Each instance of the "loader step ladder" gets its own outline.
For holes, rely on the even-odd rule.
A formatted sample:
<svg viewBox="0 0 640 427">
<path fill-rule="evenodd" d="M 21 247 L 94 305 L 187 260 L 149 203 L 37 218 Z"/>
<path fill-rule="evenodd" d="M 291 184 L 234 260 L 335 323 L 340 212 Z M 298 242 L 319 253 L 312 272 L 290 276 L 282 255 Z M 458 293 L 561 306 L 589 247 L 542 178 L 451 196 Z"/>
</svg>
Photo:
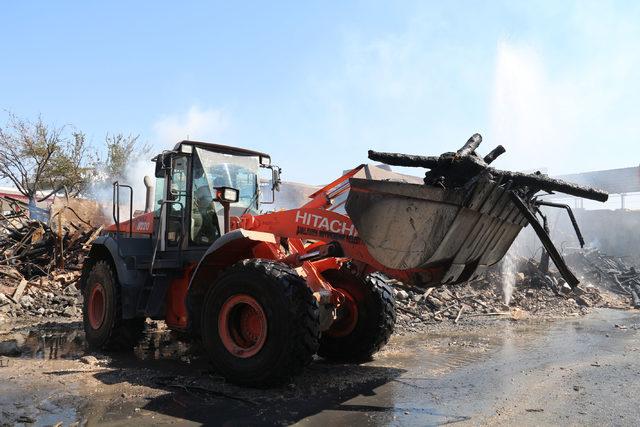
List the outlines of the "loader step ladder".
<svg viewBox="0 0 640 427">
<path fill-rule="evenodd" d="M 157 235 L 149 265 L 149 278 L 141 290 L 138 302 L 137 313 L 149 316 L 153 316 L 161 312 L 165 301 L 165 296 L 171 282 L 169 275 L 164 272 L 166 268 L 175 271 L 181 267 L 182 251 L 182 245 L 185 233 L 184 226 L 184 205 L 178 201 L 163 201 L 160 207 L 160 211 Z M 181 222 L 181 232 L 177 251 L 170 251 L 173 256 L 172 258 L 158 258 L 158 252 L 166 255 L 167 252 L 164 247 L 166 216 L 168 207 L 174 204 L 179 205 L 182 213 Z"/>
</svg>

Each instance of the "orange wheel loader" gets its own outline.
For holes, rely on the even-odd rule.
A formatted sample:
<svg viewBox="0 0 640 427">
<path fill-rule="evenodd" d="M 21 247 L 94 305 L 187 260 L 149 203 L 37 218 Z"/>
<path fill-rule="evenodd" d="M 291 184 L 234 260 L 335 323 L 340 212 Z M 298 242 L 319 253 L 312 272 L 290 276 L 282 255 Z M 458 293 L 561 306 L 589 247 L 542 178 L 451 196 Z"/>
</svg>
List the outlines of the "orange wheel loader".
<svg viewBox="0 0 640 427">
<path fill-rule="evenodd" d="M 164 320 L 168 327 L 200 339 L 215 370 L 233 383 L 263 387 L 284 382 L 301 371 L 315 354 L 328 359 L 355 362 L 365 361 L 386 344 L 395 326 L 395 303 L 390 283 L 394 280 L 421 287 L 467 282 L 501 259 L 521 229 L 531 222 L 554 262 L 571 286 L 577 284 L 537 218 L 539 192 L 548 188 L 598 199 L 606 197 L 601 191 L 576 187 L 537 175 L 508 176 L 488 166 L 499 153 L 495 150 L 482 159 L 475 152 L 481 140 L 476 134 L 459 150 L 436 158 L 370 152 L 370 157 L 387 163 L 430 168 L 424 184 L 371 179 L 368 166 L 360 165 L 311 195 L 308 203 L 298 208 L 260 214 L 260 208 L 280 185 L 280 170 L 265 153 L 208 143 L 184 141 L 155 157 L 155 193 L 146 178 L 148 213 L 133 217 L 133 188 L 114 182 L 113 223 L 93 243 L 83 267 L 81 287 L 84 297 L 84 330 L 91 349 L 131 349 L 141 337 L 146 318 Z M 121 221 L 120 210 L 128 204 L 128 217 Z M 266 172 L 270 177 L 267 188 L 260 184 Z M 120 200 L 123 192 L 128 194 L 128 200 Z"/>
</svg>

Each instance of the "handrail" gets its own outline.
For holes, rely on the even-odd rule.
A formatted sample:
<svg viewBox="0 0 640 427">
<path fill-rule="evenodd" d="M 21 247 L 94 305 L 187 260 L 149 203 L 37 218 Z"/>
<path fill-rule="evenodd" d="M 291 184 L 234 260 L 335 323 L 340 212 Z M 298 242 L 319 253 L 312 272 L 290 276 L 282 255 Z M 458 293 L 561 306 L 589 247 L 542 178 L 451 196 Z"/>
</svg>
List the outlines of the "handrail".
<svg viewBox="0 0 640 427">
<path fill-rule="evenodd" d="M 120 184 L 117 180 L 113 184 L 112 213 L 116 230 L 115 237 L 118 255 L 122 257 L 122 255 L 119 243 L 120 237 L 120 187 L 129 188 L 129 238 L 131 238 L 133 234 L 133 189 L 130 185 Z"/>
<path fill-rule="evenodd" d="M 567 212 L 573 227 L 580 244 L 581 248 L 584 248 L 585 242 L 579 227 L 576 219 L 570 206 L 566 204 L 555 203 L 541 200 L 536 200 L 535 203 L 540 206 L 554 207 L 555 208 L 565 209 Z"/>
<path fill-rule="evenodd" d="M 133 216 L 133 190 L 132 186 L 124 184 L 120 184 L 117 180 L 113 184 L 113 193 L 112 214 L 116 228 L 117 235 L 119 236 L 120 232 L 120 187 L 129 188 L 129 237 L 132 237 L 133 226 L 132 222 Z"/>
</svg>

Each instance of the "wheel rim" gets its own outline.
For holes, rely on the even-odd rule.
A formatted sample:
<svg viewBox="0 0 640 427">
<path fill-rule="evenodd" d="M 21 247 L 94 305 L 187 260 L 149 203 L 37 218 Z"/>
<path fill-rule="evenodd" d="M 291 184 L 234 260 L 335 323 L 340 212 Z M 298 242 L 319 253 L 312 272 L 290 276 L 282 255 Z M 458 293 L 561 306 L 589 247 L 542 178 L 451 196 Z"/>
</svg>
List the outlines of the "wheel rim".
<svg viewBox="0 0 640 427">
<path fill-rule="evenodd" d="M 342 302 L 338 308 L 338 317 L 329 330 L 324 333 L 334 337 L 343 337 L 349 335 L 355 328 L 358 322 L 358 306 L 353 296 L 347 291 L 345 289 L 335 288 L 336 291 L 343 297 Z"/>
<path fill-rule="evenodd" d="M 231 297 L 223 304 L 218 319 L 218 325 L 219 335 L 223 344 L 228 351 L 235 356 L 241 358 L 248 358 L 253 356 L 259 352 L 263 347 L 266 341 L 267 333 L 267 319 L 262 307 L 255 298 L 245 294 L 239 294 Z"/>
<path fill-rule="evenodd" d="M 99 329 L 103 324 L 105 316 L 105 291 L 103 285 L 100 283 L 95 283 L 90 294 L 88 304 L 88 314 L 90 326 L 95 330 Z"/>
</svg>

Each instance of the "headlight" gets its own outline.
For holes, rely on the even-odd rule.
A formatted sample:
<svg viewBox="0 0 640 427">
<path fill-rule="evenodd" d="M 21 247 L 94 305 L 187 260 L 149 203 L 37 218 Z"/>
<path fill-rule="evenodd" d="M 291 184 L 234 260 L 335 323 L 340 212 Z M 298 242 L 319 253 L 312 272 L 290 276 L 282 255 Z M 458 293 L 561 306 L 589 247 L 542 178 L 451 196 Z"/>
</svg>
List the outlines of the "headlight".
<svg viewBox="0 0 640 427">
<path fill-rule="evenodd" d="M 239 190 L 229 187 L 217 187 L 217 199 L 222 202 L 233 203 L 238 202 L 239 198 Z"/>
</svg>

